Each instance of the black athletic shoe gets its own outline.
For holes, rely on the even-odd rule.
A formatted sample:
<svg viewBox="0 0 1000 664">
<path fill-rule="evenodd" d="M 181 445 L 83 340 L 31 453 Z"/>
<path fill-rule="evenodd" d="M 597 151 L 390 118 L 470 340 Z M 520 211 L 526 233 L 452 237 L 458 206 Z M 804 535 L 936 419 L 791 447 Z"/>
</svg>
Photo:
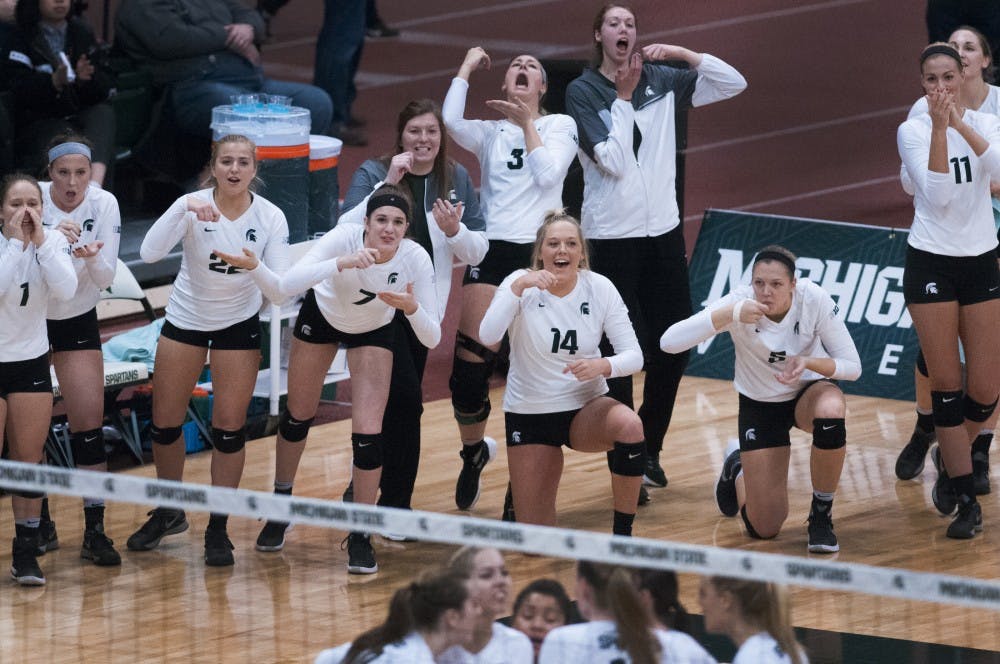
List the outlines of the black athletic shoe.
<svg viewBox="0 0 1000 664">
<path fill-rule="evenodd" d="M 949 525 L 946 532 L 947 537 L 957 539 L 971 539 L 975 536 L 976 532 L 981 532 L 983 528 L 981 508 L 980 503 L 971 501 L 958 507 L 958 513 Z"/>
<path fill-rule="evenodd" d="M 373 574 L 379 571 L 371 541 L 370 536 L 360 532 L 351 532 L 342 544 L 342 550 L 346 546 L 348 553 L 348 572 L 352 574 Z"/>
<path fill-rule="evenodd" d="M 10 570 L 11 577 L 21 585 L 34 586 L 45 585 L 45 577 L 37 561 L 37 554 L 38 544 L 35 538 L 15 537 L 12 546 L 12 562 Z"/>
<path fill-rule="evenodd" d="M 103 525 L 99 524 L 95 527 L 86 529 L 84 533 L 80 556 L 83 559 L 92 561 L 96 566 L 117 566 L 121 564 L 121 555 L 115 550 L 112 540 L 105 535 Z"/>
<path fill-rule="evenodd" d="M 53 551 L 60 548 L 58 537 L 55 524 L 50 518 L 41 518 L 39 525 L 37 555 L 40 556 L 49 551 Z"/>
<path fill-rule="evenodd" d="M 659 454 L 648 454 L 642 480 L 644 485 L 661 488 L 666 487 L 668 482 L 665 473 L 660 464 L 659 459 Z"/>
<path fill-rule="evenodd" d="M 957 496 L 954 491 L 948 474 L 943 463 L 939 445 L 935 445 L 931 450 L 930 455 L 933 463 L 938 472 L 938 476 L 933 486 L 931 494 L 932 501 L 938 511 L 943 515 L 947 516 L 953 514 L 957 506 Z"/>
<path fill-rule="evenodd" d="M 148 513 L 149 518 L 145 524 L 127 539 L 127 549 L 135 551 L 146 551 L 154 549 L 165 536 L 185 532 L 189 527 L 184 511 L 170 508 L 156 508 Z"/>
<path fill-rule="evenodd" d="M 649 493 L 645 486 L 640 485 L 640 489 L 637 504 L 639 506 L 643 506 L 648 504 L 652 501 Z"/>
<path fill-rule="evenodd" d="M 834 553 L 839 551 L 839 544 L 833 529 L 832 518 L 829 508 L 817 509 L 812 509 L 808 518 L 808 551 L 814 553 Z"/>
<path fill-rule="evenodd" d="M 924 468 L 926 455 L 931 444 L 936 441 L 936 432 L 926 433 L 919 429 L 915 429 L 909 441 L 900 452 L 895 465 L 895 473 L 900 480 L 909 480 L 918 476 Z"/>
<path fill-rule="evenodd" d="M 502 521 L 509 522 L 516 522 L 516 516 L 515 514 L 512 496 L 512 488 L 510 482 L 508 485 L 505 496 L 502 517 Z"/>
<path fill-rule="evenodd" d="M 222 567 L 234 565 L 234 557 L 232 552 L 234 548 L 225 530 L 215 529 L 207 529 L 205 532 L 205 565 L 215 567 Z"/>
<path fill-rule="evenodd" d="M 972 470 L 974 486 L 976 495 L 985 495 L 991 493 L 991 487 L 989 473 L 989 460 L 988 453 L 980 452 L 973 452 L 972 457 Z"/>
<path fill-rule="evenodd" d="M 463 463 L 456 485 L 455 496 L 456 506 L 461 510 L 468 510 L 474 507 L 480 496 L 481 484 L 480 480 L 482 471 L 485 467 L 496 455 L 497 444 L 495 440 L 489 437 L 484 437 L 483 442 L 477 445 L 464 445 L 460 453 Z"/>
<path fill-rule="evenodd" d="M 728 454 L 716 485 L 716 500 L 720 511 L 724 516 L 731 517 L 736 515 L 739 511 L 739 507 L 736 486 L 736 479 L 741 469 L 741 462 L 740 449 L 737 447 Z"/>
<path fill-rule="evenodd" d="M 354 494 L 353 479 L 348 485 L 342 495 L 342 502 L 349 503 L 354 502 Z"/>
<path fill-rule="evenodd" d="M 366 28 L 366 36 L 370 38 L 387 38 L 396 37 L 400 35 L 400 30 L 386 25 L 383 21 L 379 21 Z"/>
<path fill-rule="evenodd" d="M 275 552 L 283 549 L 285 533 L 288 529 L 290 524 L 288 522 L 272 521 L 268 520 L 258 535 L 255 546 L 256 550 L 263 552 Z"/>
</svg>

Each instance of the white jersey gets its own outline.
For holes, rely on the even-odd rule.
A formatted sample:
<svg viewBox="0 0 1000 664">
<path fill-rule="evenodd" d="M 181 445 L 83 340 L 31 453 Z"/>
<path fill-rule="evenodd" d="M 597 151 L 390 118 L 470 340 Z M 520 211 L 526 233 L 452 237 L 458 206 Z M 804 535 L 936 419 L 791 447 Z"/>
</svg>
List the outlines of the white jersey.
<svg viewBox="0 0 1000 664">
<path fill-rule="evenodd" d="M 900 157 L 913 186 L 915 214 L 908 242 L 914 248 L 940 255 L 953 256 L 977 256 L 995 249 L 997 245 L 990 194 L 990 179 L 1000 180 L 1000 119 L 995 115 L 967 110 L 962 119 L 990 143 L 990 147 L 979 157 L 954 128 L 947 128 L 948 174 L 928 171 L 928 163 L 932 128 L 930 114 L 917 115 L 901 124 L 896 134 Z"/>
<path fill-rule="evenodd" d="M 796 282 L 790 309 L 779 323 L 763 317 L 755 324 L 731 323 L 716 331 L 710 318 L 713 311 L 754 297 L 751 285 L 742 284 L 695 315 L 670 327 L 661 337 L 661 349 L 670 352 L 680 352 L 724 331 L 730 332 L 735 348 L 734 386 L 737 392 L 757 401 L 780 402 L 791 400 L 808 384 L 824 376 L 806 369 L 795 384 L 787 385 L 780 382 L 775 377 L 785 370 L 785 360 L 792 356 L 806 356 L 816 358 L 832 358 L 836 366 L 832 379 L 855 380 L 861 373 L 861 363 L 856 347 L 844 323 L 838 316 L 839 308 L 827 292 L 807 278 L 799 278 Z"/>
<path fill-rule="evenodd" d="M 163 259 L 180 240 L 183 250 L 181 266 L 166 308 L 166 320 L 181 329 L 204 331 L 219 330 L 248 319 L 259 311 L 263 303 L 262 293 L 275 303 L 281 300 L 276 276 L 287 269 L 288 228 L 284 213 L 276 206 L 255 193 L 250 206 L 238 219 L 230 220 L 221 215 L 218 222 L 199 221 L 195 214 L 187 211 L 187 195 L 178 198 L 147 232 L 140 249 L 142 259 L 150 263 Z M 215 254 L 215 249 L 228 254 L 241 255 L 244 247 L 256 254 L 263 265 L 250 272 L 228 265 Z M 208 202 L 213 202 L 213 188 L 190 194 Z"/>
<path fill-rule="evenodd" d="M 792 660 L 780 647 L 773 637 L 768 632 L 760 632 L 752 636 L 741 645 L 734 659 L 732 664 L 791 664 Z M 808 659 L 804 652 L 800 650 L 801 664 L 808 664 Z"/>
<path fill-rule="evenodd" d="M 329 324 L 339 331 L 356 334 L 374 330 L 391 322 L 397 310 L 377 297 L 380 292 L 405 292 L 408 283 L 413 283 L 413 292 L 418 304 L 417 310 L 407 318 L 419 340 L 430 349 L 436 346 L 441 334 L 438 312 L 434 270 L 428 253 L 416 242 L 404 238 L 392 260 L 366 268 L 338 270 L 336 262 L 339 257 L 354 254 L 364 247 L 365 226 L 356 224 L 338 224 L 335 228 L 323 235 L 301 260 L 284 275 L 281 284 L 282 292 L 291 295 L 313 287 L 318 307 Z"/>
<path fill-rule="evenodd" d="M 416 632 L 410 632 L 403 640 L 385 645 L 380 655 L 374 657 L 364 652 L 357 661 L 367 664 L 435 664 L 435 660 L 432 652 L 420 634 Z M 340 664 L 344 659 L 352 644 L 347 643 L 335 648 L 322 651 L 314 660 L 314 664 Z"/>
<path fill-rule="evenodd" d="M 22 240 L 9 240 L 0 234 L 0 329 L 0 362 L 12 362 L 34 359 L 49 351 L 46 323 L 47 312 L 50 299 L 69 299 L 76 290 L 77 282 L 68 244 L 61 232 L 45 229 L 45 240 L 40 248 L 30 245 L 25 251 Z"/>
<path fill-rule="evenodd" d="M 40 182 L 43 206 L 43 226 L 53 229 L 67 218 L 79 225 L 81 230 L 78 246 L 98 241 L 103 242 L 103 247 L 96 256 L 87 259 L 70 256 L 77 276 L 77 290 L 73 297 L 67 300 L 49 300 L 48 319 L 61 320 L 78 316 L 94 308 L 99 300 L 101 292 L 112 284 L 116 272 L 121 230 L 121 219 L 118 202 L 114 195 L 91 182 L 85 192 L 83 200 L 72 212 L 66 212 L 58 208 L 51 198 L 52 182 Z"/>
<path fill-rule="evenodd" d="M 479 653 L 472 653 L 460 646 L 454 646 L 443 652 L 437 659 L 438 664 L 533 664 L 534 658 L 534 652 L 530 639 L 523 633 L 495 621 L 492 626 L 492 636 L 487 645 Z"/>
<path fill-rule="evenodd" d="M 562 208 L 562 187 L 569 167 L 576 155 L 578 143 L 575 121 L 567 115 L 553 114 L 541 117 L 533 122 L 544 145 L 528 153 L 523 130 L 508 120 L 472 120 L 463 118 L 469 82 L 455 77 L 444 101 L 442 114 L 449 134 L 459 145 L 475 154 L 481 166 L 482 176 L 480 200 L 487 223 L 486 232 L 488 239 L 520 243 L 534 243 L 537 229 L 548 211 Z"/>
<path fill-rule="evenodd" d="M 558 412 L 578 409 L 594 398 L 608 392 L 604 376 L 581 382 L 564 370 L 570 361 L 602 357 L 599 346 L 603 334 L 607 334 L 616 354 L 607 358 L 611 365 L 611 378 L 630 375 L 642 369 L 643 357 L 626 306 L 614 285 L 605 276 L 586 270 L 579 270 L 576 287 L 567 295 L 560 297 L 534 287 L 525 289 L 520 298 L 512 294 L 511 284 L 528 271 L 519 270 L 506 277 L 499 287 L 480 325 L 480 339 L 487 345 L 498 343 L 509 328 L 510 335 L 510 364 L 503 404 L 505 411 L 526 414 Z"/>
<path fill-rule="evenodd" d="M 617 629 L 613 621 L 594 621 L 555 628 L 546 635 L 539 654 L 538 664 L 623 664 L 631 661 L 626 652 L 619 647 Z M 655 629 L 654 633 L 660 645 L 661 651 L 659 661 L 663 663 L 704 664 L 713 664 L 717 661 L 690 636 L 682 632 Z"/>
</svg>

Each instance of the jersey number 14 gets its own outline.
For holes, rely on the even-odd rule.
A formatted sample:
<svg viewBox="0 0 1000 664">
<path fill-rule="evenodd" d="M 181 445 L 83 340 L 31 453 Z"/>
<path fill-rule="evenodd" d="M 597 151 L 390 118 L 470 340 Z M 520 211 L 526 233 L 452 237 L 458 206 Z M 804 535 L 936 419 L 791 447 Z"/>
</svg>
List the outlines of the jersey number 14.
<svg viewBox="0 0 1000 664">
<path fill-rule="evenodd" d="M 551 350 L 552 353 L 558 353 L 560 349 L 568 351 L 571 354 L 575 354 L 579 347 L 577 340 L 577 331 L 573 329 L 566 330 L 564 335 L 558 328 L 550 328 L 553 335 Z"/>
</svg>

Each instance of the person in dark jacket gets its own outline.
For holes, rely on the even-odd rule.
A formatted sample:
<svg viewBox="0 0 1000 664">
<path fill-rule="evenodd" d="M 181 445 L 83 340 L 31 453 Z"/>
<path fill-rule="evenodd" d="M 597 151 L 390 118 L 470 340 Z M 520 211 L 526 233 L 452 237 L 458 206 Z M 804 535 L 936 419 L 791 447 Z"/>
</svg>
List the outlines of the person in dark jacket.
<svg viewBox="0 0 1000 664">
<path fill-rule="evenodd" d="M 38 157 L 54 136 L 67 132 L 83 132 L 94 144 L 91 179 L 100 186 L 114 154 L 115 115 L 108 101 L 114 81 L 94 67 L 91 56 L 98 44 L 93 31 L 83 19 L 70 15 L 70 0 L 19 0 L 15 12 L 15 28 L 8 36 L 0 54 L 0 70 L 12 94 L 15 138 L 15 161 L 19 168 L 38 172 L 47 165 Z"/>
</svg>

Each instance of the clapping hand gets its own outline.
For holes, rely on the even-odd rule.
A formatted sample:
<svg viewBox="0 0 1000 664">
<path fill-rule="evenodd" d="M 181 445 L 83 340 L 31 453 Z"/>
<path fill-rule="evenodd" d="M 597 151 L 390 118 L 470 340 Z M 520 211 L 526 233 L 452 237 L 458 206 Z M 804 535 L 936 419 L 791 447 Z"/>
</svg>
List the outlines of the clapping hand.
<svg viewBox="0 0 1000 664">
<path fill-rule="evenodd" d="M 213 253 L 219 258 L 229 265 L 248 271 L 252 271 L 259 265 L 259 261 L 255 253 L 251 250 L 244 247 L 241 254 L 229 254 L 213 249 Z"/>
<path fill-rule="evenodd" d="M 393 307 L 401 310 L 407 315 L 411 315 L 417 311 L 418 304 L 413 293 L 413 282 L 407 283 L 405 292 L 388 291 L 378 292 L 378 299 Z"/>
<path fill-rule="evenodd" d="M 365 247 L 352 254 L 337 258 L 337 268 L 342 271 L 351 268 L 360 269 L 364 269 L 376 264 L 380 254 L 376 248 Z"/>
</svg>

